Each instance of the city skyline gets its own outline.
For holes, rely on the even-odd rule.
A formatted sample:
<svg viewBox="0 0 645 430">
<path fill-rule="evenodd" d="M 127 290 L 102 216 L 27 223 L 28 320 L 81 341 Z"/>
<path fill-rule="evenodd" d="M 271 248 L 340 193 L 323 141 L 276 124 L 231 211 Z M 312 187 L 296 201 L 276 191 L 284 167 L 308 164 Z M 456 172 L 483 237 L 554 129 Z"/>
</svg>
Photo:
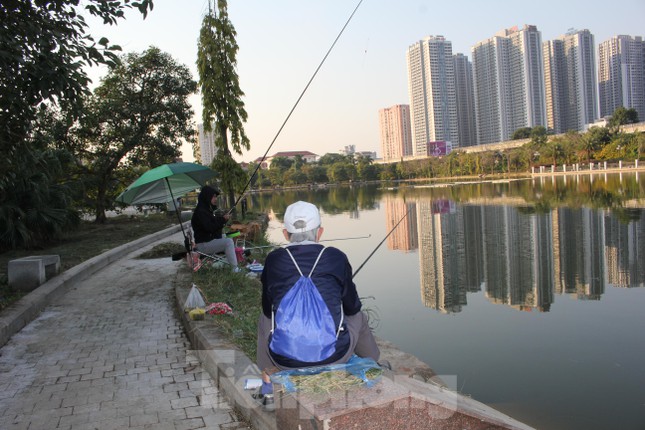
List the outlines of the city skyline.
<svg viewBox="0 0 645 430">
<path fill-rule="evenodd" d="M 621 5 L 623 13 L 604 14 L 604 3 L 575 1 L 563 4 L 551 2 L 519 6 L 515 2 L 499 1 L 482 4 L 476 2 L 444 5 L 436 9 L 416 1 L 403 1 L 394 8 L 384 2 L 375 1 L 363 3 L 270 151 L 308 150 L 320 154 L 334 152 L 353 143 L 358 151 L 380 151 L 378 116 L 379 109 L 397 104 L 408 104 L 405 52 L 409 45 L 429 35 L 442 35 L 452 42 L 453 54 L 462 53 L 470 57 L 470 46 L 504 28 L 534 23 L 542 33 L 542 40 L 551 40 L 567 32 L 570 28 L 589 29 L 595 36 L 596 45 L 619 34 L 643 36 L 639 17 L 645 16 L 645 3 L 633 0 Z M 245 126 L 251 142 L 251 150 L 235 159 L 246 161 L 262 156 L 325 53 L 356 5 L 338 0 L 320 3 L 287 2 L 277 5 L 251 0 L 243 2 L 229 2 L 230 18 L 238 33 L 238 71 L 249 119 Z M 179 5 L 168 0 L 156 0 L 154 9 L 144 22 L 132 11 L 127 20 L 114 27 L 105 27 L 89 19 L 91 33 L 97 37 L 104 36 L 123 47 L 124 52 L 140 52 L 153 44 L 189 67 L 197 80 L 195 61 L 197 40 L 203 14 L 207 9 L 207 2 L 186 2 Z M 201 122 L 201 104 L 198 96 L 194 96 L 195 124 Z M 89 74 L 96 82 L 106 71 L 94 68 Z"/>
</svg>

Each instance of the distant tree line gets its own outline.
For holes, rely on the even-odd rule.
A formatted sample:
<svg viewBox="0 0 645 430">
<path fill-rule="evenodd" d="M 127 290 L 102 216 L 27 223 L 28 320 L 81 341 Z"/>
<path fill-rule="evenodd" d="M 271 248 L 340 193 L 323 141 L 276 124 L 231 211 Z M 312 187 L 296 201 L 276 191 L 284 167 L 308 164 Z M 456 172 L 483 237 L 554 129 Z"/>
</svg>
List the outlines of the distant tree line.
<svg viewBox="0 0 645 430">
<path fill-rule="evenodd" d="M 634 109 L 618 108 L 605 127 L 591 127 L 586 133 L 570 132 L 560 136 L 550 136 L 545 127 L 523 128 L 514 132 L 513 139 L 531 139 L 521 147 L 503 151 L 489 151 L 474 153 L 457 150 L 443 157 L 430 157 L 420 160 L 402 161 L 384 164 L 375 164 L 371 158 L 361 155 L 345 155 L 330 153 L 324 155 L 316 162 L 305 162 L 299 155 L 292 159 L 277 157 L 273 159 L 268 169 L 259 169 L 252 181 L 255 188 L 269 188 L 279 186 L 300 186 L 308 184 L 340 183 L 358 181 L 401 180 L 495 174 L 524 173 L 530 172 L 532 166 L 583 163 L 607 161 L 643 159 L 645 155 L 645 132 L 622 133 L 621 125 L 638 122 L 638 115 Z M 251 164 L 247 171 L 252 172 L 256 170 L 257 165 Z"/>
</svg>

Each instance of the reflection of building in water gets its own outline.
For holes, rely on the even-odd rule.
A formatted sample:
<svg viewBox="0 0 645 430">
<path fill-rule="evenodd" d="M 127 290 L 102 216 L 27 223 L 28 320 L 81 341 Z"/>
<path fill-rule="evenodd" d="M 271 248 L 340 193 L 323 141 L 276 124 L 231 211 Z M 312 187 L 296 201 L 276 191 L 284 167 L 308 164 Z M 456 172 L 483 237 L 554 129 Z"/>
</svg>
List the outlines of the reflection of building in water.
<svg viewBox="0 0 645 430">
<path fill-rule="evenodd" d="M 466 258 L 464 245 L 464 223 L 462 210 L 454 211 L 454 203 L 450 205 L 439 204 L 429 200 L 422 200 L 417 203 L 417 217 L 419 224 L 419 242 L 421 297 L 424 305 L 442 312 L 459 312 L 466 303 Z M 453 213 L 449 210 L 442 210 L 447 207 L 453 207 Z"/>
<path fill-rule="evenodd" d="M 559 277 L 558 284 L 562 284 L 562 292 L 576 295 L 579 299 L 599 299 L 604 292 L 605 267 L 603 253 L 604 222 L 601 212 L 587 208 L 558 208 L 558 233 L 560 244 L 559 262 L 560 272 L 555 275 Z"/>
<path fill-rule="evenodd" d="M 560 213 L 557 209 L 551 212 L 551 223 L 553 243 L 552 244 L 553 262 L 554 268 L 553 272 L 554 292 L 557 294 L 563 294 L 564 288 L 560 274 L 562 270 L 561 265 L 561 257 L 560 252 L 561 246 L 560 229 L 559 231 Z"/>
<path fill-rule="evenodd" d="M 486 283 L 486 296 L 494 303 L 506 304 L 524 310 L 532 308 L 548 311 L 553 300 L 553 264 L 551 254 L 552 246 L 550 216 L 528 216 L 520 214 L 515 207 L 485 207 L 483 211 L 483 232 L 484 268 Z"/>
<path fill-rule="evenodd" d="M 481 206 L 463 206 L 464 236 L 465 241 L 464 246 L 465 260 L 467 263 L 465 269 L 465 287 L 468 292 L 477 292 L 481 290 L 481 286 L 485 279 L 484 272 L 482 224 L 483 219 Z"/>
<path fill-rule="evenodd" d="M 384 199 L 386 212 L 386 232 L 394 230 L 387 240 L 388 249 L 393 250 L 411 251 L 418 249 L 418 244 L 416 202 L 406 202 L 402 199 L 394 197 L 390 195 L 386 195 Z M 400 222 L 395 230 L 394 228 Z"/>
<path fill-rule="evenodd" d="M 464 205 L 455 207 L 454 203 L 444 200 L 420 200 L 416 205 L 420 267 L 421 297 L 424 305 L 442 312 L 459 312 L 467 302 L 466 292 L 478 292 L 484 284 L 486 297 L 493 303 L 505 304 L 521 310 L 549 311 L 555 294 L 570 294 L 581 300 L 599 300 L 607 284 L 622 287 L 645 287 L 645 212 L 641 210 L 637 219 L 626 224 L 620 222 L 615 213 L 587 208 L 557 208 L 546 214 L 527 214 L 521 209 L 509 206 Z M 402 202 L 389 203 L 390 230 L 405 212 Z M 399 238 L 389 246 L 396 246 L 412 239 Z M 414 226 L 408 224 L 403 231 L 414 232 Z"/>
<path fill-rule="evenodd" d="M 607 270 L 607 283 L 617 287 L 645 287 L 645 267 L 639 267 L 645 257 L 645 217 L 641 216 L 638 220 L 623 224 L 616 217 L 612 217 L 610 212 L 605 212 L 604 218 L 605 234 L 605 258 Z"/>
</svg>

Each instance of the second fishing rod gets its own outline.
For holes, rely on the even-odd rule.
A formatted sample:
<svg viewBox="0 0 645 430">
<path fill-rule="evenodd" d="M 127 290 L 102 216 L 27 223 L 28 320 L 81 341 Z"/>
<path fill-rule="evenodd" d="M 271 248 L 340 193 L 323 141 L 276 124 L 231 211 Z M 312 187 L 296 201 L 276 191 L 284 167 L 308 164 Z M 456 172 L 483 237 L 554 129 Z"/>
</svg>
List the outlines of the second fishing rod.
<svg viewBox="0 0 645 430">
<path fill-rule="evenodd" d="M 267 157 L 269 152 L 289 120 L 295 110 L 325 62 L 357 11 L 363 2 L 363 0 L 359 0 L 356 6 L 334 40 L 307 83 L 281 125 L 262 157 L 258 162 L 254 170 L 251 174 L 240 194 L 228 212 L 230 214 L 245 196 L 249 187 L 262 164 Z"/>
</svg>

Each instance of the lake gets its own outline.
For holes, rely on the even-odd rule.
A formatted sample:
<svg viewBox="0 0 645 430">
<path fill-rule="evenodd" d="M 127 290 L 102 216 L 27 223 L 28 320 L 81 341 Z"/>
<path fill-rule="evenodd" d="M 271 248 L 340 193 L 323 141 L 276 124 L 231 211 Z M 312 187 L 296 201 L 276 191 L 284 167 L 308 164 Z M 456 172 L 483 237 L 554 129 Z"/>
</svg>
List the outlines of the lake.
<svg viewBox="0 0 645 430">
<path fill-rule="evenodd" d="M 634 174 L 562 176 L 532 179 L 452 183 L 343 186 L 252 194 L 248 207 L 271 212 L 269 239 L 276 243 L 284 242 L 280 227 L 285 206 L 297 200 L 308 200 L 321 208 L 324 239 L 343 239 L 324 243 L 345 250 L 355 271 L 355 282 L 365 305 L 377 318 L 376 334 L 426 362 L 451 387 L 538 429 L 645 429 L 645 222 L 645 175 Z"/>
</svg>

